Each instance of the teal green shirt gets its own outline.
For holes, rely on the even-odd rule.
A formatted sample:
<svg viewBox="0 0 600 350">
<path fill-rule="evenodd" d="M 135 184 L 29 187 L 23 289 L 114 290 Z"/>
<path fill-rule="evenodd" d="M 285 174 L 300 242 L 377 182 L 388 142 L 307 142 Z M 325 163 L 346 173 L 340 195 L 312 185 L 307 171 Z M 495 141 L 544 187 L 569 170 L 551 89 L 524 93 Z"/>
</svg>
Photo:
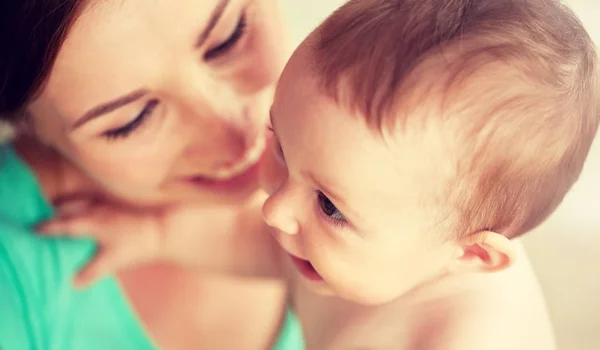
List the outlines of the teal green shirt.
<svg viewBox="0 0 600 350">
<path fill-rule="evenodd" d="M 76 271 L 91 258 L 95 250 L 95 242 L 86 239 L 48 238 L 37 236 L 32 228 L 35 224 L 52 217 L 53 210 L 44 197 L 36 178 L 10 145 L 0 145 L 0 350 L 35 350 L 106 350 L 110 349 L 151 350 L 157 349 L 143 330 L 115 278 L 107 278 L 84 291 L 72 288 L 72 278 Z M 300 350 L 304 348 L 300 325 L 294 314 L 290 311 L 275 347 L 276 350 Z"/>
</svg>

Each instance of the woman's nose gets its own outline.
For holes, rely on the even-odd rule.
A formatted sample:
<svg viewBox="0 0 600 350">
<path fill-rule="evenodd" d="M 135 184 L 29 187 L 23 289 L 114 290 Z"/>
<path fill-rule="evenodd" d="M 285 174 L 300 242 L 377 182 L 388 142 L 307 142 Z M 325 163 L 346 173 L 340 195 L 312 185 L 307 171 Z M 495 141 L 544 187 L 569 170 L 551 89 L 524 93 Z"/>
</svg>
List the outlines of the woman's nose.
<svg viewBox="0 0 600 350">
<path fill-rule="evenodd" d="M 259 128 L 246 114 L 241 115 L 225 116 L 214 116 L 218 123 L 214 134 L 216 143 L 222 147 L 224 159 L 230 159 L 233 163 L 238 162 L 246 156 L 250 149 L 256 146 L 259 141 L 260 135 Z"/>
<path fill-rule="evenodd" d="M 190 136 L 190 146 L 187 153 L 193 156 L 197 156 L 206 159 L 216 158 L 216 162 L 212 162 L 216 168 L 226 168 L 242 162 L 249 155 L 251 150 L 264 146 L 261 134 L 261 128 L 246 115 L 243 112 L 230 114 L 205 111 L 202 115 L 198 115 L 194 121 L 190 120 L 187 126 Z"/>
<path fill-rule="evenodd" d="M 298 233 L 299 229 L 299 225 L 295 216 L 294 213 L 292 204 L 293 196 L 287 185 L 284 185 L 267 199 L 262 208 L 264 221 L 270 226 L 284 233 L 294 235 Z"/>
<path fill-rule="evenodd" d="M 262 111 L 256 107 L 257 101 L 247 96 L 238 96 L 229 84 L 214 79 L 200 71 L 190 69 L 187 79 L 183 79 L 179 82 L 180 90 L 179 100 L 182 113 L 185 117 L 183 121 L 184 132 L 192 138 L 187 153 L 196 155 L 206 159 L 215 157 L 219 159 L 215 167 L 227 167 L 238 163 L 243 160 L 252 148 L 261 146 L 264 126 Z"/>
</svg>

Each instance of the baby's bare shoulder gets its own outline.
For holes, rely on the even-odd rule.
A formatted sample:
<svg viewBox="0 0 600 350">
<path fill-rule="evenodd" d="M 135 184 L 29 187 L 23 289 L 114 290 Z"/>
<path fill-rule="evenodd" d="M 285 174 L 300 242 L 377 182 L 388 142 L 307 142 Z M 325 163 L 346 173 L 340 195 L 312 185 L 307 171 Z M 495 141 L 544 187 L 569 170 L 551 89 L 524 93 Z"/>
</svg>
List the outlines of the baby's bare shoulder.
<svg viewBox="0 0 600 350">
<path fill-rule="evenodd" d="M 416 321 L 411 327 L 410 335 L 414 344 L 408 349 L 449 350 L 475 350 L 479 349 L 494 350 L 499 349 L 526 350 L 530 349 L 555 350 L 553 331 L 543 296 L 533 273 L 526 260 L 522 264 L 513 266 L 510 270 L 501 273 L 466 277 L 463 282 L 467 287 L 461 292 L 415 308 Z"/>
<path fill-rule="evenodd" d="M 408 333 L 411 339 L 408 349 L 413 350 L 419 349 L 438 350 L 475 350 L 479 349 L 494 350 L 512 349 L 517 350 L 526 350 L 530 349 L 551 350 L 555 349 L 552 328 L 547 314 L 544 308 L 538 306 L 538 301 L 533 299 L 529 305 L 525 299 L 517 300 L 509 300 L 505 298 L 483 298 L 477 301 L 456 301 L 454 305 L 438 305 L 438 311 L 432 310 L 420 314 Z"/>
</svg>

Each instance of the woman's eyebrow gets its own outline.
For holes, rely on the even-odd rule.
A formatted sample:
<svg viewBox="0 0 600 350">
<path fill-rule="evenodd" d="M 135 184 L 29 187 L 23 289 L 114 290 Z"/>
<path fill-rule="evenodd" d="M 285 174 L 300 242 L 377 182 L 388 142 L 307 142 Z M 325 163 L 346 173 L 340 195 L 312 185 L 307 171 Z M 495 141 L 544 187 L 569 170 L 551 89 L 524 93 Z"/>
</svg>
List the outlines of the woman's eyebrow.
<svg viewBox="0 0 600 350">
<path fill-rule="evenodd" d="M 140 89 L 127 94 L 108 102 L 104 103 L 92 108 L 81 117 L 73 124 L 72 129 L 76 129 L 91 120 L 115 110 L 123 106 L 133 102 L 141 98 L 149 92 L 144 89 Z M 212 12 L 204 29 L 200 34 L 196 42 L 196 47 L 202 46 L 219 21 L 228 5 L 231 0 L 220 0 L 216 7 Z"/>
<path fill-rule="evenodd" d="M 223 14 L 229 3 L 229 0 L 221 0 L 217 5 L 213 11 L 210 16 L 207 24 L 203 31 L 201 32 L 196 41 L 196 48 L 201 47 L 209 36 L 212 31 L 213 30 Z"/>
<path fill-rule="evenodd" d="M 99 117 L 110 112 L 135 101 L 141 98 L 147 94 L 149 90 L 141 89 L 127 94 L 117 98 L 108 102 L 103 103 L 97 106 L 92 108 L 82 116 L 76 120 L 71 129 L 75 129 L 81 126 L 87 122 L 91 120 Z"/>
</svg>

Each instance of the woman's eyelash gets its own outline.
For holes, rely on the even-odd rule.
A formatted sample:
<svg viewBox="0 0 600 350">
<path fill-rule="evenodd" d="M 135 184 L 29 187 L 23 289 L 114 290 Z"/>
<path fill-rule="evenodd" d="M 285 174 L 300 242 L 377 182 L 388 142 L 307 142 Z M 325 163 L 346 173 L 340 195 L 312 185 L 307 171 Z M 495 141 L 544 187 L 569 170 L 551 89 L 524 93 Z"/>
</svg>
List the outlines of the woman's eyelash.
<svg viewBox="0 0 600 350">
<path fill-rule="evenodd" d="M 125 138 L 143 124 L 146 119 L 150 116 L 159 103 L 159 100 L 154 99 L 149 101 L 144 108 L 138 115 L 137 117 L 127 124 L 121 127 L 114 129 L 109 130 L 103 133 L 103 136 L 110 140 Z"/>
<path fill-rule="evenodd" d="M 205 53 L 204 59 L 208 61 L 209 60 L 214 59 L 221 55 L 225 53 L 230 49 L 241 39 L 245 32 L 247 24 L 245 12 L 241 16 L 235 29 L 228 39 L 223 42 Z"/>
<path fill-rule="evenodd" d="M 317 191 L 317 198 L 319 209 L 322 215 L 330 222 L 335 225 L 343 227 L 347 225 L 348 222 L 343 215 L 331 201 L 321 191 Z"/>
</svg>

